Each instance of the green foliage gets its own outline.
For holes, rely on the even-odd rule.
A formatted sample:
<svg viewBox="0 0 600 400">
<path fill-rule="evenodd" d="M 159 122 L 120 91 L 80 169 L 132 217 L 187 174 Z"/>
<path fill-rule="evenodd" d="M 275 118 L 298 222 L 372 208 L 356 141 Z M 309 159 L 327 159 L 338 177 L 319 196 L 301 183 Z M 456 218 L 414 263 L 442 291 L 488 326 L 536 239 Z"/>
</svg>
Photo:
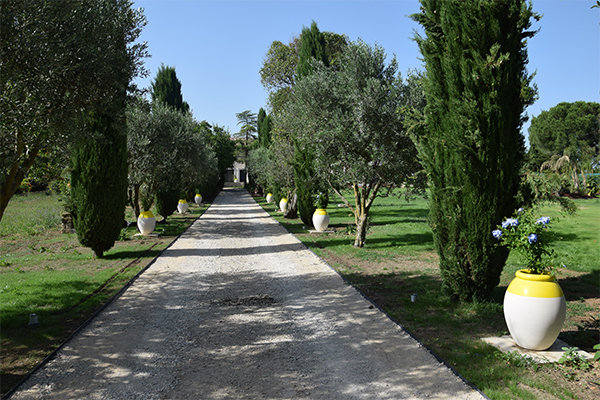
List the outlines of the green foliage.
<svg viewBox="0 0 600 400">
<path fill-rule="evenodd" d="M 525 209 L 520 208 L 512 217 L 507 219 L 492 232 L 493 236 L 497 239 L 500 245 L 505 246 L 511 250 L 517 250 L 525 260 L 529 273 L 536 274 L 541 274 L 549 271 L 554 263 L 555 252 L 548 246 L 555 236 L 548 229 L 551 222 L 550 217 L 536 217 L 531 208 Z"/>
<path fill-rule="evenodd" d="M 324 34 L 320 32 L 315 21 L 312 21 L 310 28 L 303 27 L 300 39 L 301 43 L 298 64 L 296 70 L 297 77 L 300 79 L 309 75 L 313 72 L 313 68 L 312 64 L 313 60 L 320 61 L 327 67 L 329 66 L 329 59 L 326 50 L 326 43 Z"/>
<path fill-rule="evenodd" d="M 180 111 L 187 112 L 189 111 L 189 105 L 183 101 L 181 90 L 182 85 L 178 78 L 177 79 L 175 68 L 161 64 L 161 65 L 151 85 L 151 94 L 152 102 L 155 103 L 166 104 Z"/>
<path fill-rule="evenodd" d="M 57 148 L 65 150 L 75 138 L 88 135 L 77 121 L 92 110 L 107 112 L 114 100 L 118 102 L 133 77 L 146 74 L 142 67 L 142 59 L 148 55 L 146 43 L 134 44 L 146 23 L 141 9 L 133 10 L 131 1 L 15 1 L 0 2 L 0 18 L 2 25 L 0 32 L 0 58 L 3 62 L 0 77 L 0 175 L 0 219 L 20 183 L 27 175 L 39 154 L 47 154 Z"/>
<path fill-rule="evenodd" d="M 153 104 L 151 112 L 149 104 L 142 99 L 137 99 L 128 106 L 127 117 L 129 168 L 129 180 L 130 202 L 138 216 L 140 201 L 146 211 L 151 207 L 153 199 L 158 191 L 181 190 L 192 192 L 200 185 L 218 181 L 218 163 L 210 142 L 219 143 L 218 149 L 225 158 L 225 151 L 219 146 L 223 141 L 219 135 L 215 138 L 207 127 L 196 122 L 190 113 L 183 113 L 168 105 L 160 103 Z"/>
<path fill-rule="evenodd" d="M 589 370 L 592 366 L 589 361 L 578 353 L 579 347 L 561 347 L 564 353 L 561 357 L 558 362 L 561 364 L 577 369 L 585 371 Z"/>
<path fill-rule="evenodd" d="M 260 72 L 262 85 L 269 93 L 268 103 L 271 109 L 271 113 L 275 115 L 279 113 L 287 102 L 297 79 L 296 73 L 299 61 L 299 51 L 301 44 L 300 38 L 296 36 L 287 45 L 279 41 L 272 42 L 264 59 Z M 339 70 L 341 63 L 341 56 L 348 41 L 347 36 L 331 32 L 322 32 L 326 44 L 325 49 L 332 69 Z"/>
<path fill-rule="evenodd" d="M 313 167 L 314 161 L 314 157 L 310 149 L 304 148 L 300 148 L 294 141 L 294 161 L 293 165 L 294 171 L 294 180 L 296 188 L 297 201 L 298 209 L 298 213 L 303 222 L 307 226 L 313 226 L 312 217 L 316 208 L 313 201 L 313 195 L 316 189 L 316 175 Z"/>
<path fill-rule="evenodd" d="M 524 1 L 488 1 L 446 2 L 422 0 L 421 13 L 411 16 L 424 28 L 425 36 L 417 35 L 416 39 L 426 65 L 426 74 L 423 84 L 427 99 L 423 123 L 413 129 L 421 160 L 428 174 L 431 189 L 430 220 L 439 256 L 444 287 L 453 298 L 464 300 L 489 297 L 497 284 L 508 253 L 505 248 L 496 247 L 490 233 L 502 218 L 518 208 L 516 197 L 520 182 L 519 176 L 525 153 L 524 138 L 520 132 L 524 109 L 535 100 L 536 91 L 526 70 L 527 59 L 526 40 L 535 34 L 528 30 L 532 19 L 539 18 Z"/>
<path fill-rule="evenodd" d="M 364 246 L 366 234 L 365 228 L 369 210 L 382 185 L 390 186 L 406 184 L 411 187 L 420 169 L 415 148 L 404 127 L 404 114 L 400 109 L 408 104 L 409 94 L 414 86 L 409 85 L 397 75 L 397 62 L 394 57 L 388 65 L 385 61 L 386 57 L 384 49 L 360 41 L 346 45 L 339 72 L 332 70 L 321 63 L 314 63 L 315 71 L 296 84 L 292 98 L 276 120 L 277 131 L 297 137 L 299 150 L 309 150 L 315 157 L 311 164 L 321 180 L 329 183 L 338 193 L 350 183 L 354 189 L 354 205 L 351 209 L 356 218 L 357 232 L 355 246 Z M 349 201 L 343 200 L 349 206 Z"/>
<path fill-rule="evenodd" d="M 73 202 L 73 220 L 79 242 L 83 245 L 92 249 L 97 257 L 102 258 L 104 252 L 110 249 L 118 238 L 123 224 L 127 189 L 127 139 L 119 127 L 122 122 L 113 115 L 91 114 L 88 124 L 90 130 L 97 137 L 93 140 L 77 143 L 74 153 L 71 180 L 71 194 Z"/>
<path fill-rule="evenodd" d="M 165 219 L 174 213 L 177 209 L 178 202 L 180 198 L 180 189 L 176 188 L 172 189 L 166 189 L 158 190 L 155 195 L 155 204 L 157 212 Z"/>
<path fill-rule="evenodd" d="M 271 143 L 271 137 L 272 121 L 271 116 L 266 113 L 263 108 L 260 108 L 258 116 L 258 145 L 261 147 L 268 147 Z"/>
<path fill-rule="evenodd" d="M 553 156 L 568 156 L 571 169 L 576 168 L 580 171 L 586 170 L 591 173 L 591 166 L 597 164 L 600 153 L 600 103 L 592 102 L 577 101 L 572 103 L 564 102 L 560 103 L 546 111 L 542 111 L 537 117 L 533 117 L 529 128 L 530 156 L 529 168 L 533 171 L 539 171 L 544 162 L 551 160 Z"/>
<path fill-rule="evenodd" d="M 574 214 L 576 211 L 576 205 L 570 198 L 562 196 L 564 184 L 564 180 L 557 174 L 523 172 L 521 179 L 521 183 L 517 197 L 518 202 L 524 206 L 529 207 L 535 206 L 547 202 L 559 204 L 564 211 L 569 214 Z"/>
<path fill-rule="evenodd" d="M 329 201 L 329 196 L 327 192 L 319 191 L 319 192 L 314 194 L 313 197 L 313 203 L 316 208 L 321 209 L 326 209 L 328 205 Z"/>
</svg>

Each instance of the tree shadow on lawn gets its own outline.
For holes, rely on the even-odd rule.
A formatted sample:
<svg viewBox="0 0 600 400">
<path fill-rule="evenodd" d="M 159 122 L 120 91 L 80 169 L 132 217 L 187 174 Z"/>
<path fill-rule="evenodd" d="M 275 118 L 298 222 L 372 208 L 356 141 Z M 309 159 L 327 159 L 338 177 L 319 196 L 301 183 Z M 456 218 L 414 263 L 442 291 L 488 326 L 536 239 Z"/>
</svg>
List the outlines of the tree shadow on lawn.
<svg viewBox="0 0 600 400">
<path fill-rule="evenodd" d="M 373 238 L 368 235 L 365 242 L 365 248 L 376 249 L 388 249 L 389 247 L 410 246 L 427 246 L 427 250 L 433 250 L 433 237 L 431 233 L 421 233 L 417 234 L 391 235 Z M 313 243 L 320 248 L 327 248 L 347 245 L 351 245 L 355 239 L 355 235 L 339 235 L 333 236 L 330 234 L 320 234 L 324 237 L 314 236 L 313 239 Z M 312 235 L 320 235 L 318 234 L 309 234 Z"/>
<path fill-rule="evenodd" d="M 595 270 L 589 273 L 561 278 L 559 275 L 558 281 L 563 290 L 567 301 L 573 301 L 582 299 L 597 298 L 600 296 L 600 270 Z"/>
<path fill-rule="evenodd" d="M 109 253 L 104 256 L 104 259 L 108 260 L 131 259 L 136 259 L 142 257 L 154 258 L 161 254 L 162 250 L 143 249 L 141 250 L 130 250 L 116 251 Z"/>
</svg>

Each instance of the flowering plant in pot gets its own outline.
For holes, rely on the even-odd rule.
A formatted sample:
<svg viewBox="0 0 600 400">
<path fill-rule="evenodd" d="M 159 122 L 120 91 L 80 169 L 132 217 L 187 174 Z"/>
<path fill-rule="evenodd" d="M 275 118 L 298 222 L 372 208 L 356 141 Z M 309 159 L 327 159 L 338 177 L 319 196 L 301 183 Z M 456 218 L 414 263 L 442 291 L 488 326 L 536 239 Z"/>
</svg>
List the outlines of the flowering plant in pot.
<svg viewBox="0 0 600 400">
<path fill-rule="evenodd" d="M 493 236 L 498 240 L 500 244 L 518 252 L 524 257 L 526 264 L 526 269 L 532 274 L 537 274 L 550 273 L 552 268 L 552 261 L 555 257 L 555 252 L 547 246 L 554 239 L 555 235 L 548 229 L 551 223 L 550 217 L 545 216 L 539 217 L 535 216 L 532 209 L 524 209 L 520 208 L 514 216 L 505 220 L 498 228 L 492 232 Z"/>
<path fill-rule="evenodd" d="M 313 202 L 316 209 L 326 209 L 329 201 L 328 193 L 326 192 L 319 191 L 319 192 L 312 195 L 313 199 Z"/>
<path fill-rule="evenodd" d="M 512 337 L 519 346 L 533 350 L 544 350 L 550 347 L 558 337 L 566 316 L 566 301 L 562 290 L 556 281 L 552 268 L 552 262 L 555 257 L 555 251 L 547 246 L 555 236 L 548 230 L 551 222 L 550 217 L 539 217 L 535 216 L 532 209 L 519 209 L 513 217 L 506 219 L 492 234 L 498 241 L 498 245 L 506 246 L 511 250 L 516 250 L 524 259 L 527 267 L 516 272 L 516 276 L 508 287 L 504 300 L 504 313 L 506 322 Z"/>
</svg>

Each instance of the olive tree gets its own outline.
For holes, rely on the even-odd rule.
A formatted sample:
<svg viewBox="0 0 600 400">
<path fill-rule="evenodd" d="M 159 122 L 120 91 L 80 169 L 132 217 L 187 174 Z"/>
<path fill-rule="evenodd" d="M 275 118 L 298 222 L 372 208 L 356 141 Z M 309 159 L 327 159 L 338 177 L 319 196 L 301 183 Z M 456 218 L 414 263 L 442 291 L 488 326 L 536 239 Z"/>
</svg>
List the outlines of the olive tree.
<svg viewBox="0 0 600 400">
<path fill-rule="evenodd" d="M 69 1 L 29 1 L 8 0 L 0 2 L 0 63 L 2 70 L 0 74 L 0 201 L 0 221 L 12 196 L 35 162 L 37 155 L 57 147 L 67 148 L 75 137 L 89 134 L 77 121 L 91 111 L 108 113 L 114 96 L 120 97 L 135 76 L 144 74 L 142 59 L 147 56 L 146 43 L 135 43 L 146 23 L 142 11 L 133 9 L 130 0 L 107 1 L 93 0 Z"/>
<path fill-rule="evenodd" d="M 379 45 L 371 46 L 359 40 L 348 44 L 342 56 L 339 70 L 335 71 L 318 62 L 314 62 L 314 72 L 300 80 L 295 86 L 290 100 L 276 122 L 280 129 L 292 133 L 297 139 L 298 146 L 309 149 L 314 157 L 314 169 L 331 187 L 351 210 L 354 215 L 357 230 L 354 247 L 362 247 L 365 243 L 369 211 L 375 199 L 384 187 L 390 188 L 396 185 L 411 185 L 416 182 L 420 168 L 415 147 L 405 130 L 403 107 L 423 105 L 409 103 L 419 96 L 409 92 L 420 90 L 418 85 L 410 84 L 399 77 L 396 57 L 386 64 L 386 52 Z M 345 192 L 347 185 L 352 188 L 353 202 L 349 201 Z M 408 79 L 413 81 L 417 78 L 413 76 Z"/>
<path fill-rule="evenodd" d="M 155 103 L 152 107 L 142 99 L 138 99 L 129 106 L 127 113 L 130 200 L 137 216 L 140 211 L 140 201 L 144 211 L 150 208 L 157 193 L 173 192 L 176 198 L 181 192 L 189 192 L 217 172 L 217 160 L 205 131 L 201 129 L 190 113 L 179 111 L 173 107 L 163 103 Z M 169 200 L 170 205 L 166 204 L 162 215 L 165 219 L 176 209 L 177 198 L 173 201 Z"/>
</svg>

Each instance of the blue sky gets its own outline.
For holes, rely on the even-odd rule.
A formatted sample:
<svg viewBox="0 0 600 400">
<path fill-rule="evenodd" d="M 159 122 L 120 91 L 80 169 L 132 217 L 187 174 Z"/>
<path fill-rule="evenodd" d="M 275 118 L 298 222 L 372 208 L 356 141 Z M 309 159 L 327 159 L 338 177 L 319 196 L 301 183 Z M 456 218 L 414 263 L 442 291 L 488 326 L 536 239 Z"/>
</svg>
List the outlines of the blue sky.
<svg viewBox="0 0 600 400">
<path fill-rule="evenodd" d="M 239 130 L 235 114 L 249 109 L 257 113 L 260 107 L 266 108 L 267 93 L 261 85 L 259 71 L 271 43 L 276 40 L 287 43 L 314 19 L 321 30 L 345 34 L 352 40 L 360 38 L 370 44 L 377 42 L 389 55 L 396 54 L 403 75 L 410 69 L 423 68 L 416 43 L 411 39 L 419 26 L 406 16 L 419 11 L 419 2 L 414 0 L 364 1 L 300 1 L 272 0 L 268 1 L 136 0 L 133 6 L 144 8 L 148 23 L 142 34 L 141 40 L 147 41 L 151 56 L 145 64 L 151 75 L 146 79 L 138 79 L 138 85 L 148 87 L 161 64 L 175 67 L 177 75 L 182 84 L 183 98 L 189 103 L 195 118 L 228 127 L 233 134 Z M 595 0 L 540 0 L 532 2 L 534 10 L 544 17 L 531 28 L 541 31 L 529 41 L 529 72 L 538 71 L 535 80 L 539 89 L 539 100 L 526 110 L 531 118 L 563 101 L 600 101 L 600 9 L 590 7 L 595 4 Z"/>
</svg>

